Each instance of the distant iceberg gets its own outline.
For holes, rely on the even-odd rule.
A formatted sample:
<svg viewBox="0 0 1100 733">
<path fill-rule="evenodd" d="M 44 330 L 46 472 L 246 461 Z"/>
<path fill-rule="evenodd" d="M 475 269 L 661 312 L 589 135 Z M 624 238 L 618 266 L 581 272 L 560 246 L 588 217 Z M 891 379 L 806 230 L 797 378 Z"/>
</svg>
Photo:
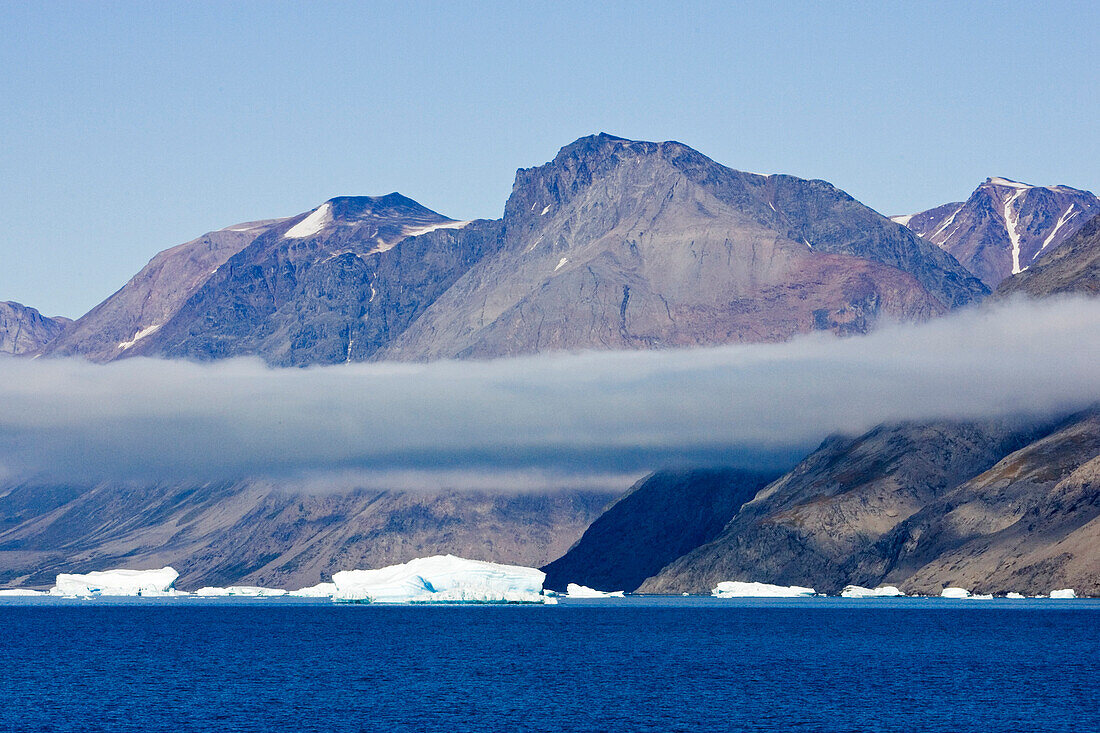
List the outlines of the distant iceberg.
<svg viewBox="0 0 1100 733">
<path fill-rule="evenodd" d="M 549 601 L 542 591 L 545 574 L 538 569 L 471 560 L 447 555 L 415 559 L 406 563 L 377 569 L 342 571 L 332 575 L 337 590 L 334 601 L 365 601 L 383 603 L 472 602 L 543 603 Z"/>
<path fill-rule="evenodd" d="M 294 597 L 305 597 L 316 598 L 331 597 L 335 595 L 337 591 L 336 583 L 328 582 L 323 582 L 316 585 L 289 592 L 288 595 Z"/>
<path fill-rule="evenodd" d="M 287 595 L 288 591 L 284 589 L 277 589 L 252 586 L 231 586 L 227 587 L 202 587 L 193 594 L 198 597 L 225 597 L 232 596 L 255 597 L 275 597 Z"/>
<path fill-rule="evenodd" d="M 841 596 L 847 598 L 864 598 L 887 597 L 900 597 L 906 595 L 900 589 L 894 586 L 884 586 L 872 589 L 854 585 L 849 585 L 842 590 Z"/>
<path fill-rule="evenodd" d="M 1025 596 L 1017 592 L 1008 592 L 1005 597 L 1008 599 L 1025 599 Z"/>
<path fill-rule="evenodd" d="M 172 587 L 178 576 L 177 571 L 169 566 L 155 570 L 135 570 L 119 569 L 78 574 L 64 573 L 57 575 L 54 587 L 48 592 L 52 595 L 76 597 L 89 596 L 163 596 L 183 594 Z"/>
<path fill-rule="evenodd" d="M 616 591 L 606 592 L 597 590 L 574 583 L 567 584 L 567 594 L 569 598 L 593 599 L 596 598 L 610 598 L 612 597 L 621 598 L 625 596 L 624 591 Z"/>
<path fill-rule="evenodd" d="M 963 599 L 970 598 L 971 594 L 969 590 L 957 587 L 947 587 L 942 590 L 940 596 L 949 599 Z"/>
<path fill-rule="evenodd" d="M 1049 595 L 1049 598 L 1054 599 L 1074 599 L 1078 597 L 1073 589 L 1062 589 L 1058 590 L 1052 590 Z"/>
<path fill-rule="evenodd" d="M 43 592 L 30 589 L 18 588 L 6 589 L 0 590 L 0 597 L 27 597 L 45 595 Z"/>
<path fill-rule="evenodd" d="M 719 598 L 752 597 L 800 597 L 816 595 L 816 591 L 812 588 L 796 586 L 781 586 L 754 582 L 722 581 L 712 591 L 713 596 Z"/>
</svg>

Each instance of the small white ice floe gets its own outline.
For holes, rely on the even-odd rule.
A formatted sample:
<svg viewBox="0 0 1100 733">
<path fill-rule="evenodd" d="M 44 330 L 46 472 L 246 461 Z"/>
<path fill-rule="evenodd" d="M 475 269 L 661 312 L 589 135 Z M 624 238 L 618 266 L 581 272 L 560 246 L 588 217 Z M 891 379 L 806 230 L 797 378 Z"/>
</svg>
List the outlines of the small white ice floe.
<svg viewBox="0 0 1100 733">
<path fill-rule="evenodd" d="M 1025 596 L 1017 592 L 1008 592 L 1005 597 L 1008 599 L 1025 599 Z"/>
<path fill-rule="evenodd" d="M 1049 598 L 1054 599 L 1074 599 L 1078 597 L 1073 589 L 1062 589 L 1058 590 L 1052 590 L 1049 595 Z"/>
<path fill-rule="evenodd" d="M 884 586 L 872 589 L 853 585 L 849 585 L 842 590 L 841 596 L 847 598 L 864 598 L 887 597 L 900 597 L 906 595 L 900 589 L 894 586 Z"/>
<path fill-rule="evenodd" d="M 231 596 L 254 597 L 275 597 L 287 595 L 288 592 L 284 589 L 278 589 L 250 586 L 231 586 L 227 587 L 202 587 L 193 594 L 198 597 L 226 597 Z"/>
<path fill-rule="evenodd" d="M 601 598 L 610 598 L 612 597 L 621 598 L 625 596 L 624 591 L 604 592 L 574 583 L 567 584 L 567 594 L 569 598 L 584 598 L 588 599 Z"/>
<path fill-rule="evenodd" d="M 719 598 L 750 597 L 802 597 L 816 595 L 816 591 L 812 588 L 796 586 L 782 586 L 753 582 L 725 581 L 718 583 L 712 591 L 713 596 Z"/>
<path fill-rule="evenodd" d="M 76 597 L 161 596 L 184 595 L 172 587 L 178 576 L 177 571 L 170 567 L 153 570 L 139 570 L 117 569 L 79 574 L 64 573 L 57 575 L 54 587 L 48 592 L 52 595 Z"/>
<path fill-rule="evenodd" d="M 337 588 L 335 584 L 330 582 L 323 582 L 316 585 L 289 592 L 288 595 L 294 597 L 308 597 L 312 598 L 327 597 L 332 597 L 337 592 Z"/>
<path fill-rule="evenodd" d="M 333 574 L 333 581 L 337 587 L 335 601 L 395 603 L 457 602 L 494 603 L 554 603 L 554 599 L 543 594 L 544 573 L 538 569 L 472 560 L 446 555 L 414 559 L 406 563 L 376 569 L 344 571 Z"/>
<path fill-rule="evenodd" d="M 28 597 L 45 595 L 45 593 L 43 592 L 30 589 L 15 588 L 13 589 L 6 589 L 0 590 L 0 597 Z"/>
</svg>

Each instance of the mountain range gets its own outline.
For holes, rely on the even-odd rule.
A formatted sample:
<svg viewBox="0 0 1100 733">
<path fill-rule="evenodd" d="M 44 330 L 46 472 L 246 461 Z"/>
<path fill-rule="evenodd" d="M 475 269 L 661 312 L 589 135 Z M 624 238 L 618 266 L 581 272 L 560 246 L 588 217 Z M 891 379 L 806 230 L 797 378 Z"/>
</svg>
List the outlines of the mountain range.
<svg viewBox="0 0 1100 733">
<path fill-rule="evenodd" d="M 47 318 L 20 304 L 0 303 L 0 354 L 108 362 L 137 356 L 202 360 L 254 355 L 276 366 L 498 357 L 568 350 L 639 349 L 776 341 L 819 330 L 845 336 L 864 334 L 883 321 L 923 321 L 994 298 L 1100 292 L 1100 209 L 1093 194 L 1063 186 L 1036 187 L 991 177 L 967 200 L 891 221 L 825 181 L 746 173 L 723 166 L 681 143 L 633 141 L 603 134 L 578 139 L 546 164 L 518 171 L 501 219 L 458 222 L 399 194 L 333 198 L 300 215 L 232 225 L 159 253 L 123 287 L 76 321 Z M 310 585 L 345 567 L 389 564 L 440 552 L 545 567 L 551 588 L 577 582 L 594 587 L 652 592 L 707 592 L 718 580 L 755 580 L 835 591 L 847 583 L 893 583 L 924 593 L 945 582 L 981 589 L 1044 592 L 1059 584 L 1100 595 L 1096 533 L 1098 420 L 1093 411 L 1038 424 L 953 422 L 884 425 L 862 436 L 835 436 L 785 474 L 712 467 L 654 473 L 619 497 L 600 489 L 513 495 L 471 492 L 291 491 L 256 480 L 209 484 L 59 486 L 17 483 L 0 486 L 0 583 L 47 584 L 58 570 L 172 564 L 182 571 L 181 586 L 232 582 Z"/>
<path fill-rule="evenodd" d="M 880 320 L 924 320 L 983 298 L 989 290 L 952 257 L 825 182 L 780 175 L 762 176 L 732 170 L 681 144 L 631 141 L 600 133 L 571 143 L 546 165 L 520 170 L 500 221 L 455 222 L 397 193 L 379 197 L 339 197 L 296 217 L 232 226 L 161 253 L 128 283 L 43 349 L 46 356 L 80 355 L 100 362 L 137 355 L 203 360 L 255 354 L 276 365 L 330 364 L 349 361 L 492 357 L 567 349 L 646 348 L 779 340 L 818 329 L 841 334 L 864 333 Z"/>
</svg>

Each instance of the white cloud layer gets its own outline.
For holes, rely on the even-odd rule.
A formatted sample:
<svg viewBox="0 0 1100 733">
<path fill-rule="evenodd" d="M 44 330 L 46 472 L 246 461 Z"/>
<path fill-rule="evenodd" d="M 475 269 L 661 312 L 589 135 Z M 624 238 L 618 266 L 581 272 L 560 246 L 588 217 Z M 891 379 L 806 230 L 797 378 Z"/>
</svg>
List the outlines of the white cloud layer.
<svg viewBox="0 0 1100 733">
<path fill-rule="evenodd" d="M 304 369 L 272 369 L 253 359 L 203 364 L 132 359 L 105 366 L 74 360 L 0 360 L 0 480 L 28 479 L 54 481 L 231 479 L 246 476 L 387 475 L 415 484 L 411 476 L 435 472 L 462 487 L 476 487 L 478 475 L 513 472 L 553 483 L 559 475 L 621 476 L 674 463 L 744 463 L 755 455 L 771 465 L 789 461 L 832 432 L 861 432 L 881 422 L 1053 414 L 1100 401 L 1100 301 L 1073 299 L 1034 303 L 1021 301 L 962 312 L 926 324 L 891 326 L 865 337 L 841 339 L 818 333 L 785 343 L 651 352 L 603 352 L 475 362 L 358 364 Z"/>
</svg>

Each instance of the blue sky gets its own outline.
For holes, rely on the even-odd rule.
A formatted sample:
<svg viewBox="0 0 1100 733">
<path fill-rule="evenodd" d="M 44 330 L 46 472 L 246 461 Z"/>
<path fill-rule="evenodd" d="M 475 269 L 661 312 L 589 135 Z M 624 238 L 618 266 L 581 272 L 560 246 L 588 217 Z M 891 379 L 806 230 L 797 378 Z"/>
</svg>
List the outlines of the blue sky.
<svg viewBox="0 0 1100 733">
<path fill-rule="evenodd" d="M 1095 79 L 1100 13 L 1094 3 L 992 3 L 748 3 L 125 3 L 3 3 L 0 12 L 0 299 L 25 302 L 51 314 L 78 316 L 122 285 L 157 251 L 234 222 L 300 213 L 335 195 L 401 192 L 453 218 L 500 216 L 517 168 L 542 164 L 575 137 L 601 131 L 638 139 L 679 140 L 736 169 L 827 179 L 883 213 L 906 213 L 964 197 L 987 175 L 1100 190 L 1099 100 Z"/>
</svg>

